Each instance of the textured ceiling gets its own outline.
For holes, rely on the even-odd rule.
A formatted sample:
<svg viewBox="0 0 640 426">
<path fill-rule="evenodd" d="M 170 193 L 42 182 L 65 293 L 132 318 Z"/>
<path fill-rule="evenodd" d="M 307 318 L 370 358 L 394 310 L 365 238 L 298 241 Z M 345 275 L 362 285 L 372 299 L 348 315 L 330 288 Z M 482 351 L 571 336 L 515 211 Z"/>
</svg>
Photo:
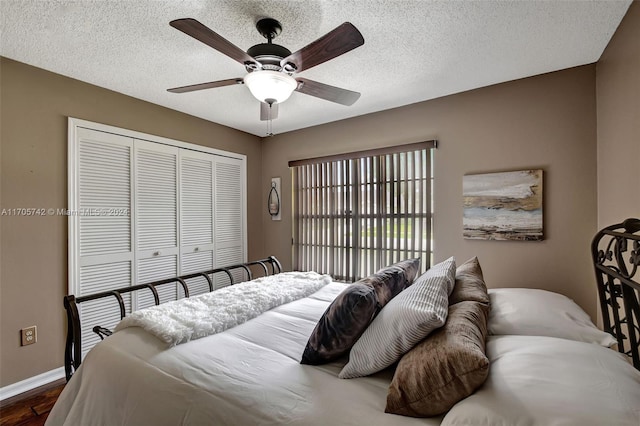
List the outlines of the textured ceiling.
<svg viewBox="0 0 640 426">
<path fill-rule="evenodd" d="M 347 107 L 295 92 L 289 100 L 280 105 L 279 118 L 272 122 L 275 134 L 400 106 L 489 85 L 597 61 L 632 1 L 427 1 L 373 0 L 331 1 L 321 0 L 287 1 L 239 0 L 134 1 L 0 0 L 1 25 L 0 54 L 7 57 L 208 120 L 261 136 L 266 135 L 267 123 L 259 121 L 259 104 L 242 85 L 178 94 L 167 93 L 166 88 L 244 76 L 244 66 L 169 26 L 169 21 L 179 18 L 195 18 L 243 50 L 264 41 L 253 25 L 256 20 L 267 15 L 282 22 L 283 32 L 274 42 L 295 51 L 346 21 L 353 23 L 364 35 L 365 45 L 298 75 L 363 94 L 353 106 Z"/>
</svg>

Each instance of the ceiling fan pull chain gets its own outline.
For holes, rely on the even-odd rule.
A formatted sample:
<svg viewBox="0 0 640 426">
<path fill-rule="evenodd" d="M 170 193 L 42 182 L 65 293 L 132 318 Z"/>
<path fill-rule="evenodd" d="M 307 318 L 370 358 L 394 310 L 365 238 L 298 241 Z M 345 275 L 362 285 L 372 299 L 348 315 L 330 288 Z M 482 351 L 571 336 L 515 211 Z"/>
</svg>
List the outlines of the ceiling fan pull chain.
<svg viewBox="0 0 640 426">
<path fill-rule="evenodd" d="M 271 103 L 268 103 L 269 107 L 269 110 L 267 124 L 267 136 L 269 137 L 273 136 L 272 125 L 272 112 L 273 102 L 269 102 Z"/>
</svg>

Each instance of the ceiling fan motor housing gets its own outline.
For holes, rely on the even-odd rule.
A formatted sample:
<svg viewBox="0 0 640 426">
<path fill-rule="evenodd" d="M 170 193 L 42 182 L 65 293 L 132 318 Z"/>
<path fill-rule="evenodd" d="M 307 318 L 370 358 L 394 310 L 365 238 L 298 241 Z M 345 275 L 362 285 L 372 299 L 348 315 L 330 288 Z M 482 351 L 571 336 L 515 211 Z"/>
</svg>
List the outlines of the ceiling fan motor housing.
<svg viewBox="0 0 640 426">
<path fill-rule="evenodd" d="M 290 50 L 282 46 L 271 43 L 263 43 L 251 47 L 247 50 L 247 54 L 253 57 L 257 61 L 262 64 L 263 69 L 280 71 L 281 69 L 280 61 L 291 54 Z M 247 66 L 247 71 L 252 71 L 254 70 Z"/>
</svg>

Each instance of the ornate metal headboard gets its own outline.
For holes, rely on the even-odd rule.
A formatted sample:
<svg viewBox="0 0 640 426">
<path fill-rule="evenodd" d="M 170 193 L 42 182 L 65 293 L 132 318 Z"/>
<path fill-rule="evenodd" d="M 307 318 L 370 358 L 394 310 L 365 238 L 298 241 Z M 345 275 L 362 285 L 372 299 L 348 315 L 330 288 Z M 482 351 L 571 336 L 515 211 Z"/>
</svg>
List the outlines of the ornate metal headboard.
<svg viewBox="0 0 640 426">
<path fill-rule="evenodd" d="M 640 284 L 635 276 L 640 266 L 640 219 L 628 219 L 621 223 L 607 227 L 598 232 L 592 242 L 592 254 L 594 263 L 603 322 L 604 330 L 612 334 L 618 340 L 618 350 L 631 358 L 635 368 L 640 370 L 640 307 L 639 303 L 640 289 Z"/>
</svg>

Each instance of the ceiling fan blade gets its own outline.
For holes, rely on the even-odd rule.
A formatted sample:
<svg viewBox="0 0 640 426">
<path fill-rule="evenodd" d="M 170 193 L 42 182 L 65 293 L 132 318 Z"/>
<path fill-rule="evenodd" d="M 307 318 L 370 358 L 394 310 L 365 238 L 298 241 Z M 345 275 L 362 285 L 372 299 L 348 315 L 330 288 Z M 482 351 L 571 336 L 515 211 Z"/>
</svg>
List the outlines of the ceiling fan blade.
<svg viewBox="0 0 640 426">
<path fill-rule="evenodd" d="M 278 118 L 278 103 L 273 103 L 271 106 L 264 102 L 260 102 L 260 120 L 265 121 L 272 120 Z"/>
<path fill-rule="evenodd" d="M 289 71 L 293 71 L 300 72 L 344 54 L 364 44 L 364 38 L 357 28 L 349 22 L 346 22 L 315 41 L 281 60 L 280 65 Z M 292 64 L 296 69 L 289 69 L 292 67 L 284 67 L 288 64 Z"/>
<path fill-rule="evenodd" d="M 295 91 L 347 106 L 351 106 L 358 100 L 361 95 L 359 92 L 356 92 L 321 83 L 303 78 L 296 78 L 299 84 Z"/>
<path fill-rule="evenodd" d="M 255 59 L 239 48 L 198 21 L 191 18 L 184 18 L 171 21 L 170 25 L 175 28 L 213 48 L 244 65 L 248 63 L 253 64 L 260 69 L 260 64 Z"/>
<path fill-rule="evenodd" d="M 197 84 L 168 89 L 166 90 L 172 93 L 182 93 L 196 91 L 200 90 L 213 88 L 227 86 L 237 84 L 243 84 L 243 78 L 235 78 L 233 79 L 229 79 Z"/>
</svg>

